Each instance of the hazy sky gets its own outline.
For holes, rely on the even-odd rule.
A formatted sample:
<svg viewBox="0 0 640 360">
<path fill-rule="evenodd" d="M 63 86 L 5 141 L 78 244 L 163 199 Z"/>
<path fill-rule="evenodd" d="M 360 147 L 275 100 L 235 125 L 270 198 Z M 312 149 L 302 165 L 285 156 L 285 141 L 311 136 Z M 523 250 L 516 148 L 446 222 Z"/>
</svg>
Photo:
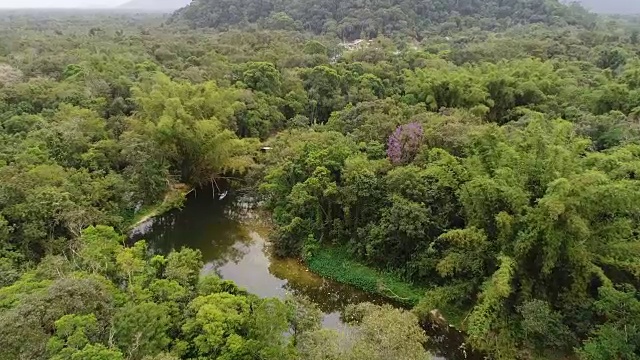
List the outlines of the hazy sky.
<svg viewBox="0 0 640 360">
<path fill-rule="evenodd" d="M 0 0 L 0 8 L 65 8 L 82 7 L 112 7 L 126 2 L 128 0 Z"/>
</svg>

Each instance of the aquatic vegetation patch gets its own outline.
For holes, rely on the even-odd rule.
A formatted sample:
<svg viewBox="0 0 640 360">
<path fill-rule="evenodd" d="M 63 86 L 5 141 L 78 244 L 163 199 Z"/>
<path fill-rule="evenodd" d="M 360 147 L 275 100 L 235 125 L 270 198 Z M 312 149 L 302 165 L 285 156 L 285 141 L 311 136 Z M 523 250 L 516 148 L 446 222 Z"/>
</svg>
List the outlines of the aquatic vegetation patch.
<svg viewBox="0 0 640 360">
<path fill-rule="evenodd" d="M 326 247 L 315 250 L 313 255 L 307 258 L 307 264 L 310 270 L 321 276 L 343 283 L 349 284 L 366 291 L 379 294 L 401 303 L 413 306 L 418 303 L 423 296 L 426 290 L 409 282 L 403 280 L 395 274 L 374 269 L 349 257 L 346 251 L 338 247 Z"/>
</svg>

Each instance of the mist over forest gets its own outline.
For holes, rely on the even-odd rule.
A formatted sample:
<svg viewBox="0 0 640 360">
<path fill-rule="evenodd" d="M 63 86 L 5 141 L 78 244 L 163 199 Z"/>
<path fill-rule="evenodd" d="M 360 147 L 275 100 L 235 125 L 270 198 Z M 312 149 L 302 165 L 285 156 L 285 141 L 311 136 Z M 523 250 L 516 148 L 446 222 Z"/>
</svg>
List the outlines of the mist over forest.
<svg viewBox="0 0 640 360">
<path fill-rule="evenodd" d="M 600 13 L 609 14 L 640 14 L 640 1 L 634 0 L 578 0 L 576 1 L 586 8 L 592 11 Z"/>
</svg>

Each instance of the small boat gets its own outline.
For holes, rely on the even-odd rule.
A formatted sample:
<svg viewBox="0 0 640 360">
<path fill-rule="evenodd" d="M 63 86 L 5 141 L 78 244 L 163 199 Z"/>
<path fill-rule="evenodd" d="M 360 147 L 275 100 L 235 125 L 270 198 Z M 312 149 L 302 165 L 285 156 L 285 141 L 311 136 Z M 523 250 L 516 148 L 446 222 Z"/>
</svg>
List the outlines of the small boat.
<svg viewBox="0 0 640 360">
<path fill-rule="evenodd" d="M 227 196 L 228 192 L 229 191 L 226 191 L 222 193 L 219 196 L 219 200 L 222 200 Z"/>
</svg>

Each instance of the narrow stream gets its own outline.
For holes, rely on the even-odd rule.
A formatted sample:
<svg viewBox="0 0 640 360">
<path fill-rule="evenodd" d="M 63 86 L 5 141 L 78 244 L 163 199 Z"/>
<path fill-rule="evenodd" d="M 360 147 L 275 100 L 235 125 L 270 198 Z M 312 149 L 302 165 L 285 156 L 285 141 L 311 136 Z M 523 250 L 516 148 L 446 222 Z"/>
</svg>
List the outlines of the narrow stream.
<svg viewBox="0 0 640 360">
<path fill-rule="evenodd" d="M 204 263 L 203 273 L 214 273 L 225 279 L 234 281 L 238 285 L 259 296 L 282 298 L 289 294 L 304 295 L 317 304 L 324 315 L 323 322 L 325 327 L 341 330 L 348 328 L 340 319 L 340 313 L 347 305 L 368 302 L 379 304 L 390 303 L 387 299 L 318 276 L 310 272 L 305 266 L 295 259 L 281 259 L 269 255 L 266 240 L 267 228 L 242 199 L 230 195 L 221 200 L 212 196 L 211 192 L 200 192 L 191 194 L 182 211 L 173 211 L 145 222 L 134 229 L 130 235 L 132 241 L 146 239 L 152 252 L 166 254 L 172 250 L 187 247 L 198 249 L 202 252 Z M 431 333 L 432 338 L 437 338 L 432 351 L 439 356 L 434 359 L 479 359 L 474 356 L 468 356 L 458 346 L 462 340 L 457 338 L 451 339 Z"/>
</svg>

